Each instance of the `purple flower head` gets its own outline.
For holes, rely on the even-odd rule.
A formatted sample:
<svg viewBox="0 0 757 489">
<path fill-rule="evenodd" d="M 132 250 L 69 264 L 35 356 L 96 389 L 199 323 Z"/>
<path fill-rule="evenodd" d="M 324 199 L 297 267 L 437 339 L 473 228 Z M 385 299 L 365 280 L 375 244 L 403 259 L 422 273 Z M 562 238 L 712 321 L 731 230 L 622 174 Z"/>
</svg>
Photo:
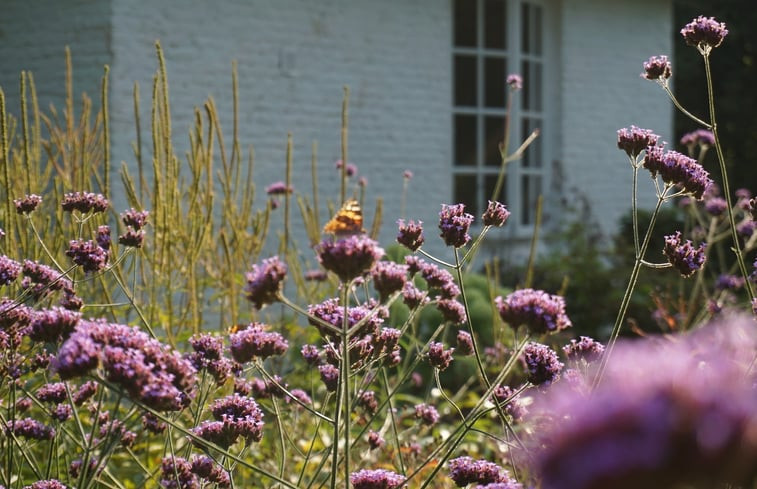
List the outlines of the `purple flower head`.
<svg viewBox="0 0 757 489">
<path fill-rule="evenodd" d="M 413 282 L 407 282 L 404 286 L 402 292 L 403 297 L 403 301 L 405 305 L 412 309 L 424 304 L 428 302 L 429 300 L 426 292 L 420 290 L 411 283 Z"/>
<path fill-rule="evenodd" d="M 29 194 L 20 199 L 14 199 L 14 203 L 16 210 L 18 214 L 28 214 L 34 211 L 38 207 L 42 200 L 41 196 L 34 194 Z"/>
<path fill-rule="evenodd" d="M 693 149 L 693 146 L 698 145 L 706 147 L 713 146 L 715 143 L 714 135 L 711 130 L 701 129 L 696 130 L 685 134 L 680 138 L 680 144 Z"/>
<path fill-rule="evenodd" d="M 386 301 L 392 294 L 401 290 L 407 281 L 407 265 L 403 265 L 388 261 L 378 261 L 371 270 L 371 275 L 374 287 L 379 294 L 380 301 Z"/>
<path fill-rule="evenodd" d="M 51 290 L 57 291 L 62 290 L 74 290 L 71 282 L 60 273 L 50 267 L 31 260 L 24 260 L 22 268 L 23 275 L 28 278 L 30 282 L 42 286 L 43 291 L 39 293 L 44 294 L 44 291 Z M 38 299 L 41 295 L 35 294 Z"/>
<path fill-rule="evenodd" d="M 482 221 L 485 226 L 492 226 L 501 227 L 506 222 L 510 215 L 510 213 L 504 204 L 494 201 L 488 201 L 488 206 L 482 217 Z"/>
<path fill-rule="evenodd" d="M 346 174 L 349 178 L 357 174 L 358 170 L 356 165 L 352 163 L 348 162 L 345 169 Z M 342 160 L 337 160 L 335 163 L 335 167 L 338 171 L 342 168 L 343 164 Z"/>
<path fill-rule="evenodd" d="M 405 180 L 409 180 L 412 179 L 414 175 L 412 171 L 410 170 L 405 170 L 403 173 L 403 177 Z"/>
<path fill-rule="evenodd" d="M 287 186 L 285 182 L 281 181 L 277 181 L 269 185 L 265 188 L 266 195 L 283 195 L 288 193 L 292 193 L 294 189 L 291 185 Z"/>
<path fill-rule="evenodd" d="M 193 457 L 191 463 L 191 472 L 208 482 L 218 484 L 219 487 L 230 487 L 230 481 L 228 475 L 225 470 L 208 456 L 203 455 Z"/>
<path fill-rule="evenodd" d="M 683 242 L 680 231 L 678 231 L 672 235 L 665 236 L 665 243 L 663 251 L 669 262 L 680 272 L 683 277 L 689 277 L 703 266 L 706 258 L 705 252 L 706 244 L 702 242 L 696 249 L 690 240 Z"/>
<path fill-rule="evenodd" d="M 360 276 L 370 270 L 373 266 L 384 254 L 384 250 L 373 240 L 366 235 L 353 235 L 333 241 L 326 239 L 316 246 L 316 252 L 320 263 L 327 270 L 336 274 L 342 282 L 347 282 Z"/>
<path fill-rule="evenodd" d="M 203 360 L 208 361 L 217 360 L 221 358 L 223 353 L 223 339 L 217 336 L 207 333 L 204 333 L 192 336 L 189 341 L 192 348 Z"/>
<path fill-rule="evenodd" d="M 361 176 L 358 180 L 358 185 L 363 188 L 364 188 L 367 186 L 368 182 L 367 178 L 365 176 Z"/>
<path fill-rule="evenodd" d="M 67 397 L 65 384 L 61 381 L 56 383 L 51 383 L 45 384 L 38 389 L 36 395 L 39 401 L 55 404 L 58 404 L 64 401 Z"/>
<path fill-rule="evenodd" d="M 264 305 L 273 303 L 277 301 L 278 295 L 282 288 L 287 271 L 287 265 L 278 258 L 278 256 L 274 256 L 267 259 L 264 259 L 260 265 L 256 264 L 252 266 L 251 271 L 246 274 L 247 285 L 245 286 L 246 297 L 257 309 L 261 309 Z"/>
<path fill-rule="evenodd" d="M 740 276 L 727 274 L 721 274 L 717 279 L 715 283 L 715 288 L 718 290 L 736 290 L 740 288 L 744 285 L 744 278 Z"/>
<path fill-rule="evenodd" d="M 200 486 L 195 475 L 192 472 L 192 465 L 185 459 L 181 457 L 176 457 L 170 456 L 163 459 L 161 465 L 161 478 L 160 483 L 161 487 L 168 489 L 199 489 Z"/>
<path fill-rule="evenodd" d="M 35 311 L 32 318 L 29 336 L 33 341 L 50 342 L 54 342 L 60 339 L 66 339 L 73 332 L 81 317 L 80 313 L 55 306 L 50 309 L 46 310 Z"/>
<path fill-rule="evenodd" d="M 617 131 L 618 139 L 617 145 L 619 149 L 624 150 L 630 158 L 636 159 L 640 153 L 649 147 L 657 145 L 659 138 L 652 130 L 639 128 L 633 125 L 628 128 L 623 128 Z"/>
<path fill-rule="evenodd" d="M 64 194 L 64 198 L 61 204 L 62 209 L 67 212 L 79 211 L 80 213 L 85 214 L 91 211 L 95 213 L 104 212 L 109 206 L 108 200 L 101 194 L 97 194 L 89 192 L 76 192 Z"/>
<path fill-rule="evenodd" d="M 671 64 L 667 56 L 662 55 L 660 56 L 652 56 L 645 62 L 643 64 L 644 71 L 640 75 L 640 76 L 649 80 L 659 80 L 664 82 L 672 76 Z"/>
<path fill-rule="evenodd" d="M 522 77 L 518 74 L 509 74 L 506 78 L 506 83 L 510 88 L 511 90 L 516 91 L 521 90 L 523 85 L 523 81 Z"/>
<path fill-rule="evenodd" d="M 126 247 L 141 248 L 144 242 L 145 236 L 145 230 L 138 230 L 128 229 L 123 235 L 119 235 L 118 240 L 120 244 Z"/>
<path fill-rule="evenodd" d="M 528 289 L 521 289 L 513 292 L 503 299 L 500 295 L 495 300 L 495 305 L 502 320 L 508 323 L 513 329 L 517 329 L 520 325 L 525 325 L 530 332 L 535 335 L 561 331 L 573 325 L 565 312 L 565 300 L 560 296 L 552 295 L 540 290 Z"/>
<path fill-rule="evenodd" d="M 326 364 L 318 367 L 321 379 L 329 392 L 335 392 L 338 386 L 339 378 L 339 370 L 334 366 L 330 364 Z"/>
<path fill-rule="evenodd" d="M 0 286 L 4 285 L 8 285 L 16 280 L 22 269 L 21 264 L 9 258 L 5 254 L 0 257 Z"/>
<path fill-rule="evenodd" d="M 449 468 L 449 476 L 455 483 L 459 487 L 463 487 L 473 483 L 479 484 L 502 483 L 506 483 L 511 481 L 507 471 L 502 468 L 497 464 L 483 460 L 475 460 L 467 455 L 450 460 L 448 464 Z"/>
<path fill-rule="evenodd" d="M 88 381 L 83 384 L 72 394 L 72 398 L 74 402 L 77 406 L 80 406 L 94 395 L 97 391 L 97 383 L 93 381 Z"/>
<path fill-rule="evenodd" d="M 467 318 L 465 307 L 459 302 L 453 299 L 449 299 L 437 298 L 436 305 L 437 310 L 442 313 L 444 320 L 449 321 L 456 324 L 460 324 L 466 322 Z"/>
<path fill-rule="evenodd" d="M 457 350 L 459 354 L 464 355 L 470 355 L 474 353 L 474 349 L 472 337 L 468 332 L 463 330 L 459 330 L 456 337 L 457 343 Z"/>
<path fill-rule="evenodd" d="M 709 214 L 716 217 L 722 215 L 727 209 L 727 201 L 720 197 L 713 197 L 705 200 L 705 209 L 707 212 Z"/>
<path fill-rule="evenodd" d="M 428 359 L 430 364 L 434 367 L 440 370 L 444 370 L 449 367 L 453 359 L 452 354 L 455 348 L 452 348 L 445 350 L 443 344 L 439 342 L 433 342 L 429 344 L 428 353 Z"/>
<path fill-rule="evenodd" d="M 292 389 L 290 392 L 293 398 L 297 399 L 301 403 L 307 405 L 312 405 L 312 400 L 308 394 L 304 390 L 300 389 Z M 287 397 L 286 400 L 288 403 L 294 401 L 289 397 Z"/>
<path fill-rule="evenodd" d="M 550 384 L 558 378 L 563 365 L 558 359 L 557 353 L 548 346 L 534 342 L 530 342 L 525 346 L 523 354 L 523 360 L 527 371 L 528 381 L 537 386 Z"/>
<path fill-rule="evenodd" d="M 306 362 L 310 365 L 320 365 L 321 362 L 318 349 L 315 345 L 307 344 L 302 346 L 301 353 Z"/>
<path fill-rule="evenodd" d="M 587 336 L 581 336 L 579 340 L 573 339 L 569 343 L 563 347 L 563 351 L 569 360 L 575 362 L 585 361 L 587 363 L 591 363 L 599 359 L 604 352 L 605 348 L 603 344 Z"/>
<path fill-rule="evenodd" d="M 288 350 L 288 342 L 282 335 L 276 332 L 266 332 L 262 323 L 252 323 L 246 328 L 229 336 L 231 354 L 235 361 L 241 363 L 250 362 L 255 356 L 264 359 L 276 355 L 282 355 Z"/>
<path fill-rule="evenodd" d="M 138 211 L 133 208 L 131 208 L 123 213 L 122 212 L 120 216 L 124 225 L 131 227 L 136 230 L 142 229 L 145 225 L 148 219 L 149 215 L 149 211 L 145 210 L 141 211 Z"/>
<path fill-rule="evenodd" d="M 74 479 L 78 478 L 82 468 L 83 464 L 83 459 L 76 459 L 70 463 L 69 468 L 69 475 Z M 86 474 L 91 475 L 95 474 L 95 472 L 98 466 L 99 460 L 96 456 L 90 456 L 86 471 L 85 470 Z M 102 466 L 97 472 L 98 474 L 102 471 Z"/>
<path fill-rule="evenodd" d="M 72 417 L 73 411 L 72 407 L 68 404 L 62 404 L 55 406 L 51 413 L 51 417 L 55 420 L 59 422 L 64 422 Z"/>
<path fill-rule="evenodd" d="M 38 421 L 31 418 L 25 418 L 23 419 L 18 419 L 7 422 L 5 429 L 6 436 L 8 436 L 12 433 L 17 436 L 32 440 L 37 440 L 41 441 L 48 440 L 52 440 L 56 434 L 56 430 Z"/>
<path fill-rule="evenodd" d="M 438 423 L 440 419 L 440 416 L 437 410 L 434 406 L 427 404 L 423 403 L 414 406 L 415 418 L 420 420 L 424 425 L 428 426 L 432 426 Z"/>
<path fill-rule="evenodd" d="M 515 420 L 521 420 L 527 413 L 527 409 L 517 397 L 513 398 L 515 391 L 510 387 L 506 385 L 499 385 L 494 390 L 492 394 L 493 400 L 499 403 L 503 403 L 510 399 L 504 407 L 505 412 L 511 416 Z"/>
<path fill-rule="evenodd" d="M 63 380 L 86 375 L 90 371 L 97 367 L 99 360 L 100 346 L 91 339 L 88 335 L 81 333 L 74 333 L 59 349 L 52 363 L 54 369 Z"/>
<path fill-rule="evenodd" d="M 348 316 L 347 320 L 348 329 L 370 315 L 371 317 L 364 322 L 364 326 L 355 333 L 356 337 L 376 334 L 383 321 L 384 312 L 380 308 L 375 312 L 372 311 L 378 304 L 369 302 L 362 305 L 348 308 Z M 328 299 L 322 303 L 308 306 L 308 314 L 325 322 L 330 324 L 336 328 L 341 329 L 343 325 L 343 321 L 344 307 L 340 306 L 337 298 Z M 323 327 L 316 321 L 310 318 L 309 323 L 318 328 L 322 335 L 331 338 L 335 335 Z"/>
<path fill-rule="evenodd" d="M 240 437 L 244 439 L 246 443 L 257 442 L 262 439 L 263 429 L 263 414 L 255 401 L 251 398 L 234 394 L 214 401 L 210 407 L 215 421 L 205 421 L 192 430 L 199 437 L 225 447 L 232 445 Z"/>
<path fill-rule="evenodd" d="M 440 218 L 439 227 L 441 231 L 440 235 L 443 239 L 446 245 L 458 248 L 464 246 L 471 238 L 468 232 L 474 218 L 472 215 L 464 212 L 465 204 L 458 204 L 452 205 L 442 204 L 442 209 L 439 214 Z"/>
<path fill-rule="evenodd" d="M 588 397 L 574 391 L 570 384 L 556 384 L 534 403 L 535 413 L 540 420 L 549 417 L 555 421 L 540 426 L 537 443 L 545 442 L 536 453 L 535 475 L 542 480 L 542 487 L 555 489 L 582 488 L 695 487 L 750 486 L 757 475 L 757 440 L 753 430 L 757 420 L 754 373 L 748 374 L 757 346 L 753 318 L 730 318 L 719 324 L 705 326 L 688 335 L 677 335 L 673 341 L 656 337 L 616 344 L 598 387 Z"/>
<path fill-rule="evenodd" d="M 111 231 L 109 226 L 105 225 L 98 226 L 95 242 L 102 248 L 107 251 L 110 249 L 111 243 Z"/>
<path fill-rule="evenodd" d="M 654 178 L 659 174 L 665 183 L 678 186 L 686 193 L 691 193 L 697 200 L 701 200 L 708 187 L 714 182 L 709 178 L 709 174 L 696 160 L 675 151 L 665 151 L 659 146 L 647 148 L 643 164 L 644 168 L 648 169 Z"/>
<path fill-rule="evenodd" d="M 682 28 L 680 32 L 688 45 L 697 47 L 703 53 L 708 53 L 711 49 L 719 46 L 728 32 L 724 23 L 717 21 L 712 17 L 699 16 Z"/>
<path fill-rule="evenodd" d="M 384 438 L 377 432 L 373 430 L 369 430 L 368 435 L 368 439 L 369 449 L 373 450 L 377 449 L 383 446 L 385 442 Z"/>
<path fill-rule="evenodd" d="M 397 222 L 399 230 L 396 241 L 410 250 L 415 251 L 421 247 L 425 239 L 423 235 L 422 221 L 415 222 L 413 219 L 406 223 L 404 219 L 399 219 Z"/>
<path fill-rule="evenodd" d="M 404 476 L 388 470 L 382 469 L 368 470 L 370 469 L 364 469 L 350 474 L 350 479 L 353 489 L 398 489 L 404 486 L 406 480 Z"/>
<path fill-rule="evenodd" d="M 378 402 L 374 391 L 362 391 L 358 396 L 357 401 L 357 405 L 363 408 L 368 413 L 373 414 L 377 412 L 378 406 Z"/>
<path fill-rule="evenodd" d="M 108 251 L 99 246 L 95 241 L 89 240 L 72 240 L 69 244 L 69 248 L 65 253 L 76 265 L 80 265 L 85 273 L 90 272 L 96 272 L 104 269 L 108 260 Z"/>
<path fill-rule="evenodd" d="M 420 261 L 421 269 L 420 268 L 421 275 L 428 285 L 429 289 L 438 290 L 444 298 L 451 299 L 459 295 L 460 291 L 455 283 L 452 275 L 447 271 L 438 267 L 434 264 Z"/>
<path fill-rule="evenodd" d="M 28 486 L 24 486 L 24 489 L 67 489 L 67 486 L 55 479 L 49 479 L 47 480 L 43 480 L 35 482 Z"/>
</svg>

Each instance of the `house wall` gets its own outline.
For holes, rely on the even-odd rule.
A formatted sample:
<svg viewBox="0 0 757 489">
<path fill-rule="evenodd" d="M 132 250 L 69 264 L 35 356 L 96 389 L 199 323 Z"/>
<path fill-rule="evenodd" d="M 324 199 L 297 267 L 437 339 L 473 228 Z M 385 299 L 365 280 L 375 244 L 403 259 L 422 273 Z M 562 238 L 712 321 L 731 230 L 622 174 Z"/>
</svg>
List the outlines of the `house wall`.
<svg viewBox="0 0 757 489">
<path fill-rule="evenodd" d="M 149 100 L 153 74 L 157 66 L 154 43 L 159 38 L 166 58 L 173 116 L 173 131 L 180 155 L 184 154 L 194 107 L 200 107 L 209 95 L 217 104 L 229 144 L 232 124 L 231 61 L 238 61 L 241 147 L 254 144 L 257 205 L 264 206 L 263 186 L 284 178 L 286 135 L 292 132 L 294 143 L 294 187 L 309 195 L 311 143 L 317 140 L 323 221 L 326 217 L 325 199 L 339 200 L 339 189 L 335 161 L 340 158 L 340 128 L 343 85 L 350 86 L 348 160 L 355 163 L 368 181 L 366 216 L 372 216 L 374 199 L 384 197 L 382 243 L 389 244 L 396 234 L 395 220 L 400 216 L 400 198 L 405 168 L 414 171 L 407 202 L 408 216 L 423 219 L 431 228 L 429 241 L 438 241 L 433 235 L 440 203 L 451 196 L 450 161 L 451 33 L 450 2 L 434 0 L 330 0 L 314 2 L 307 0 L 268 0 L 208 2 L 203 0 L 115 0 L 113 16 L 114 59 L 112 77 L 113 159 L 135 166 L 130 144 L 136 137 L 133 120 L 132 92 L 134 79 L 140 84 L 144 137 L 149 150 Z M 280 224 L 281 208 L 272 223 Z"/>
<path fill-rule="evenodd" d="M 73 89 L 75 105 L 75 114 L 79 114 L 81 103 L 81 93 L 85 92 L 93 99 L 94 111 L 99 107 L 100 95 L 100 86 L 104 65 L 110 63 L 110 0 L 3 0 L 0 4 L 0 84 L 5 94 L 8 112 L 16 115 L 20 113 L 19 74 L 23 70 L 32 72 L 39 97 L 40 108 L 46 112 L 52 102 L 61 115 L 65 106 L 65 59 L 64 48 L 67 44 L 71 48 L 73 67 Z"/>
<path fill-rule="evenodd" d="M 561 191 L 567 204 L 579 204 L 583 198 L 590 205 L 592 216 L 605 236 L 617 230 L 618 219 L 630 209 L 632 173 L 625 154 L 617 149 L 617 129 L 633 125 L 652 129 L 670 143 L 677 141 L 673 134 L 672 106 L 663 90 L 655 83 L 641 78 L 642 63 L 653 55 L 666 54 L 672 57 L 672 2 L 660 0 L 615 1 L 593 0 L 563 0 L 560 30 L 561 65 L 560 94 L 561 102 L 560 157 L 563 187 Z M 652 208 L 655 203 L 654 188 L 646 172 L 641 172 L 639 182 L 639 205 Z"/>
</svg>

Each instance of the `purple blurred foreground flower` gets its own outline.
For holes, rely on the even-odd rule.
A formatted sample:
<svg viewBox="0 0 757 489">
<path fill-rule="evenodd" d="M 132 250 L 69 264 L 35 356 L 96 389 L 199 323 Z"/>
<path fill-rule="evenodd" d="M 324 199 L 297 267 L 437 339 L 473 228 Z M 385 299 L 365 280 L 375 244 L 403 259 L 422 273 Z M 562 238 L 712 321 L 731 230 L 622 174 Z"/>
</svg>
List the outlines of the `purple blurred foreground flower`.
<svg viewBox="0 0 757 489">
<path fill-rule="evenodd" d="M 680 138 L 680 144 L 691 147 L 695 145 L 708 146 L 713 146 L 715 143 L 714 135 L 711 130 L 701 129 L 696 130 L 685 134 Z"/>
<path fill-rule="evenodd" d="M 659 174 L 665 183 L 680 187 L 684 192 L 692 194 L 697 200 L 701 200 L 704 194 L 714 182 L 709 178 L 709 174 L 696 160 L 675 151 L 666 151 L 660 146 L 647 148 L 643 166 L 651 172 L 653 178 Z"/>
<path fill-rule="evenodd" d="M 348 282 L 371 269 L 375 262 L 384 255 L 384 251 L 377 243 L 365 234 L 351 236 L 333 241 L 326 239 L 316 246 L 316 251 L 319 261 L 324 268 L 334 273 L 344 282 Z"/>
<path fill-rule="evenodd" d="M 350 479 L 353 489 L 397 489 L 404 486 L 405 481 L 405 477 L 401 475 L 391 471 L 383 469 L 376 469 L 374 470 L 364 469 L 350 474 Z"/>
<path fill-rule="evenodd" d="M 442 209 L 439 214 L 440 218 L 439 224 L 440 234 L 447 246 L 452 246 L 456 248 L 464 246 L 471 238 L 468 232 L 474 218 L 472 215 L 464 212 L 465 204 L 458 204 L 452 205 L 442 204 Z"/>
<path fill-rule="evenodd" d="M 599 387 L 589 397 L 576 393 L 569 385 L 557 384 L 534 404 L 536 415 L 546 421 L 540 424 L 537 443 L 544 448 L 536 451 L 535 469 L 544 489 L 660 489 L 674 487 L 713 488 L 726 483 L 751 488 L 757 476 L 757 396 L 755 385 L 757 374 L 753 367 L 757 338 L 753 319 L 746 317 L 732 318 L 705 327 L 687 336 L 656 338 L 616 344 Z"/>
<path fill-rule="evenodd" d="M 260 265 L 254 264 L 251 269 L 246 275 L 247 286 L 245 287 L 246 297 L 253 304 L 256 309 L 261 309 L 264 305 L 273 303 L 277 301 L 279 292 L 281 291 L 287 271 L 287 265 L 278 258 L 278 256 L 274 256 L 267 259 L 264 259 Z"/>
<path fill-rule="evenodd" d="M 720 45 L 728 32 L 724 23 L 716 21 L 713 17 L 698 16 L 681 29 L 680 33 L 684 38 L 687 44 L 698 48 L 703 54 Z"/>
<path fill-rule="evenodd" d="M 651 56 L 643 65 L 644 70 L 640 76 L 649 80 L 660 80 L 664 81 L 670 78 L 672 74 L 671 65 L 667 56 L 663 55 L 659 56 Z"/>
<path fill-rule="evenodd" d="M 684 277 L 689 277 L 703 266 L 706 258 L 705 251 L 706 245 L 702 242 L 696 249 L 690 240 L 683 242 L 680 231 L 678 231 L 672 235 L 665 236 L 665 243 L 663 251 L 668 260 L 679 272 Z"/>
<path fill-rule="evenodd" d="M 495 300 L 495 305 L 502 320 L 508 323 L 513 329 L 517 329 L 520 325 L 525 325 L 530 332 L 535 335 L 561 331 L 573 325 L 565 312 L 565 301 L 561 296 L 549 294 L 543 291 L 528 288 L 514 291 L 505 298 L 498 296 Z"/>
<path fill-rule="evenodd" d="M 628 128 L 623 128 L 617 131 L 618 140 L 617 143 L 618 148 L 626 152 L 629 157 L 635 160 L 641 152 L 645 150 L 650 146 L 656 146 L 659 138 L 652 130 L 639 128 L 633 125 Z"/>
</svg>

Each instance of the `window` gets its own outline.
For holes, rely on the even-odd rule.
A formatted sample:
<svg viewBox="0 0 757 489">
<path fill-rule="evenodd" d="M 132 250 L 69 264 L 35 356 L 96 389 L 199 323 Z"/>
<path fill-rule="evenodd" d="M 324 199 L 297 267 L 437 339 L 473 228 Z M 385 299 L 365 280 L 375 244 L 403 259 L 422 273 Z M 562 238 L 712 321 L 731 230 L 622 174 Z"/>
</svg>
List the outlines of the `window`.
<svg viewBox="0 0 757 489">
<path fill-rule="evenodd" d="M 509 152 L 513 151 L 535 128 L 544 129 L 545 116 L 544 107 L 544 6 L 536 1 L 498 0 L 454 0 L 452 65 L 453 69 L 453 166 L 453 182 L 454 202 L 465 202 L 467 211 L 476 216 L 481 215 L 495 188 L 501 164 L 499 145 L 504 139 L 508 92 L 506 78 L 509 73 L 519 73 L 524 79 L 523 90 L 514 93 L 511 110 Z M 512 213 L 511 220 L 516 232 L 534 224 L 536 202 L 545 187 L 545 145 L 543 137 L 538 137 L 527 150 L 522 159 L 508 164 L 506 178 L 498 200 L 507 204 Z"/>
</svg>

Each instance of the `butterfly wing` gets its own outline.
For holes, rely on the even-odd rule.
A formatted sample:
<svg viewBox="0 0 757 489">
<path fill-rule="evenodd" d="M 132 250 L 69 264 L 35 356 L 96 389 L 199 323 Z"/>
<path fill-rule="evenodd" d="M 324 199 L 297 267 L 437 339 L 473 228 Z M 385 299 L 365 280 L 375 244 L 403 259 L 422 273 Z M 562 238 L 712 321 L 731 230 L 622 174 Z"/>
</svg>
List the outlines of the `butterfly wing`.
<svg viewBox="0 0 757 489">
<path fill-rule="evenodd" d="M 363 219 L 362 210 L 358 201 L 351 199 L 345 202 L 342 207 L 331 220 L 327 222 L 323 229 L 323 233 L 338 235 L 350 235 L 364 233 L 363 224 Z"/>
</svg>

